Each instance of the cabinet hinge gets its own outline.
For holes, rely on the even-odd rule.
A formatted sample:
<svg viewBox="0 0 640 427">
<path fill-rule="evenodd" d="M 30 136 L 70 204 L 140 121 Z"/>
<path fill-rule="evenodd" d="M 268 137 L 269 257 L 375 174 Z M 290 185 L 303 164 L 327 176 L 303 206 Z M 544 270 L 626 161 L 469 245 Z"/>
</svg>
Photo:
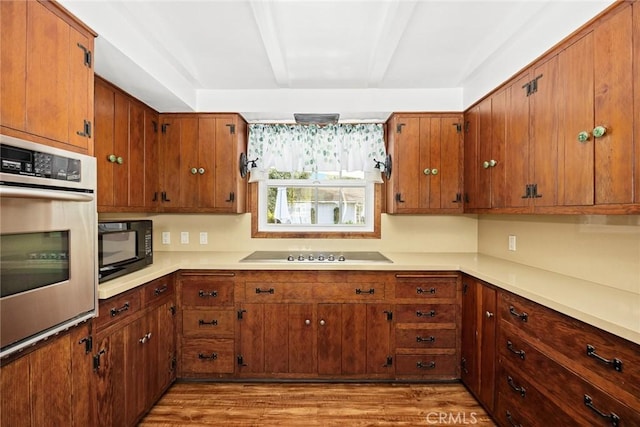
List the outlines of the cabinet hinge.
<svg viewBox="0 0 640 427">
<path fill-rule="evenodd" d="M 153 132 L 156 133 L 158 132 L 158 123 L 156 121 L 152 121 Z"/>
<path fill-rule="evenodd" d="M 456 127 L 456 129 L 457 133 L 461 133 L 462 131 L 462 123 L 455 123 L 452 125 Z"/>
<path fill-rule="evenodd" d="M 396 132 L 398 133 L 402 133 L 402 127 L 406 126 L 406 124 L 404 123 L 398 123 L 396 127 Z"/>
<path fill-rule="evenodd" d="M 468 290 L 468 284 L 464 283 L 463 282 L 463 286 L 462 293 L 465 294 L 466 294 Z"/>
<path fill-rule="evenodd" d="M 467 120 L 464 124 L 464 132 L 467 133 L 469 132 L 470 124 L 469 120 L 468 122 Z"/>
<path fill-rule="evenodd" d="M 92 129 L 91 122 L 85 119 L 84 121 L 83 119 L 83 127 L 82 131 L 76 131 L 77 135 L 90 138 L 91 136 Z"/>
<path fill-rule="evenodd" d="M 243 313 L 244 313 L 247 311 L 243 309 L 237 311 L 237 318 L 238 320 L 242 320 L 243 318 Z"/>
<path fill-rule="evenodd" d="M 385 314 L 386 314 L 386 318 L 388 321 L 392 321 L 393 319 L 393 312 L 391 311 L 386 310 L 382 312 Z"/>
<path fill-rule="evenodd" d="M 229 127 L 230 134 L 235 134 L 236 125 L 234 124 L 226 124 L 227 127 Z"/>
<path fill-rule="evenodd" d="M 166 123 L 161 125 L 161 133 L 165 134 L 167 133 L 167 129 L 170 124 L 168 123 Z"/>
<path fill-rule="evenodd" d="M 170 370 L 175 372 L 177 364 L 177 360 L 175 356 L 173 356 L 171 360 L 170 366 Z"/>
<path fill-rule="evenodd" d="M 538 91 L 538 80 L 544 76 L 541 74 L 533 79 L 531 82 L 531 92 L 532 94 Z"/>
<path fill-rule="evenodd" d="M 238 366 L 247 366 L 247 364 L 245 364 L 243 360 L 243 356 L 242 355 L 238 355 L 237 358 L 237 362 Z"/>
<path fill-rule="evenodd" d="M 91 352 L 93 348 L 92 341 L 93 341 L 91 336 L 87 336 L 89 337 L 82 338 L 78 343 L 79 344 L 83 344 L 84 342 L 85 348 L 85 354 L 87 354 Z"/>
<path fill-rule="evenodd" d="M 169 309 L 173 317 L 174 315 L 175 317 L 177 310 L 175 305 L 172 305 Z"/>
<path fill-rule="evenodd" d="M 532 187 L 530 184 L 526 184 L 525 189 L 525 194 L 520 197 L 524 199 L 528 198 L 531 198 Z"/>
<path fill-rule="evenodd" d="M 387 356 L 386 361 L 386 363 L 382 366 L 385 367 L 389 367 L 393 365 L 393 357 L 391 356 Z"/>
<path fill-rule="evenodd" d="M 91 68 L 92 62 L 92 55 L 91 51 L 86 48 L 86 47 L 79 43 L 76 43 L 78 47 L 83 50 L 83 57 L 84 65 L 88 67 L 89 68 Z"/>
<path fill-rule="evenodd" d="M 527 82 L 526 84 L 521 87 L 526 90 L 526 95 L 527 97 L 531 95 L 532 91 L 531 93 L 532 86 L 531 88 L 531 82 Z"/>
</svg>

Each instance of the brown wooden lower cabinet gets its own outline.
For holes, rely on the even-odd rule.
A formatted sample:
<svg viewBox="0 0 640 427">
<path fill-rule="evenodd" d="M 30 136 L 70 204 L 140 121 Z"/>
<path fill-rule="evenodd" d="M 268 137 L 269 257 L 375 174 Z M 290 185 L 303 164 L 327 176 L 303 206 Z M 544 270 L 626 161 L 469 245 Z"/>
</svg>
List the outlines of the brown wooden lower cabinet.
<svg viewBox="0 0 640 427">
<path fill-rule="evenodd" d="M 91 425 L 90 420 L 94 420 L 94 408 L 92 399 L 76 397 L 91 396 L 93 383 L 91 379 L 92 360 L 90 351 L 91 345 L 91 322 L 85 322 L 55 337 L 41 343 L 21 357 L 3 362 L 0 371 L 0 394 L 1 398 L 0 413 L 0 424 L 4 426 L 32 426 L 51 425 L 82 426 Z"/>
</svg>

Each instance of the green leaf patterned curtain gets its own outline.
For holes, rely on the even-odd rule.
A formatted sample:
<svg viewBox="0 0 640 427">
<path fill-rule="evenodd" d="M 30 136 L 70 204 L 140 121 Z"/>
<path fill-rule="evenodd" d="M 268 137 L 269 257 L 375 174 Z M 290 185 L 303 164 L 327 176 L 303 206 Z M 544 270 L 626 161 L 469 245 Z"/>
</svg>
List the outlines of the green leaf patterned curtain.
<svg viewBox="0 0 640 427">
<path fill-rule="evenodd" d="M 257 168 L 250 169 L 252 182 L 267 178 L 269 169 L 273 167 L 282 172 L 317 172 L 364 171 L 366 179 L 376 182 L 382 182 L 379 169 L 375 168 L 375 160 L 384 161 L 386 154 L 382 124 L 355 124 L 313 125 L 281 124 L 253 124 L 249 125 L 248 159 L 256 159 Z"/>
</svg>

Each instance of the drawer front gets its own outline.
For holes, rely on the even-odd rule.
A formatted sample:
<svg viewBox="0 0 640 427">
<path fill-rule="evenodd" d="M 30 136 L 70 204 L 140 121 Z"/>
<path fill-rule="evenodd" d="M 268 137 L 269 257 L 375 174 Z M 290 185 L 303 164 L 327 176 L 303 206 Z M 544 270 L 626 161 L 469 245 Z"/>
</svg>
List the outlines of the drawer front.
<svg viewBox="0 0 640 427">
<path fill-rule="evenodd" d="M 430 329 L 423 328 L 419 329 L 395 329 L 396 347 L 401 348 L 456 348 L 456 329 Z"/>
<path fill-rule="evenodd" d="M 182 369 L 184 373 L 199 374 L 209 374 L 234 373 L 234 341 L 231 339 L 191 339 L 183 342 L 182 353 Z"/>
<path fill-rule="evenodd" d="M 537 338 L 542 342 L 565 356 L 573 369 L 587 378 L 601 377 L 615 387 L 619 387 L 636 396 L 640 396 L 640 345 L 632 343 L 527 300 L 501 291 L 499 301 L 499 314 L 504 321 Z"/>
<path fill-rule="evenodd" d="M 576 418 L 581 418 L 590 424 L 597 425 L 606 417 L 597 413 L 607 414 L 612 419 L 618 419 L 624 421 L 624 425 L 640 425 L 640 412 L 634 411 L 604 391 L 557 363 L 525 340 L 516 335 L 512 326 L 502 324 L 500 330 L 498 344 L 501 363 L 507 366 L 512 366 L 514 371 L 518 371 L 530 376 L 534 380 L 539 383 L 538 387 L 547 391 L 555 402 L 563 408 L 570 408 L 566 412 L 572 412 Z"/>
<path fill-rule="evenodd" d="M 433 354 L 423 355 L 411 355 L 401 354 L 396 356 L 396 374 L 399 376 L 406 375 L 437 379 L 447 379 L 456 377 L 456 355 L 450 355 Z"/>
<path fill-rule="evenodd" d="M 146 306 L 154 303 L 163 301 L 168 298 L 171 298 L 175 293 L 175 280 L 173 275 L 168 275 L 148 283 L 142 289 L 142 304 Z"/>
<path fill-rule="evenodd" d="M 211 310 L 200 310 L 186 309 L 182 311 L 183 321 L 183 335 L 186 337 L 202 336 L 207 337 L 234 337 L 234 327 L 237 315 L 235 311 L 209 309 Z"/>
<path fill-rule="evenodd" d="M 403 304 L 401 305 L 396 305 L 397 323 L 455 323 L 456 313 L 456 304 Z"/>
<path fill-rule="evenodd" d="M 396 274 L 396 283 L 395 298 L 430 299 L 441 298 L 452 299 L 456 297 L 456 293 L 457 277 L 433 277 L 428 275 L 414 274 Z"/>
<path fill-rule="evenodd" d="M 313 287 L 313 296 L 316 300 L 329 301 L 376 301 L 385 299 L 385 284 L 382 282 L 375 283 L 367 282 L 359 283 L 337 283 L 321 285 L 317 285 Z"/>
<path fill-rule="evenodd" d="M 139 311 L 141 307 L 141 294 L 139 290 L 134 290 L 99 302 L 99 314 L 96 320 L 96 329 L 99 330 L 103 329 L 115 323 L 125 319 L 131 316 Z"/>
<path fill-rule="evenodd" d="M 182 281 L 182 300 L 183 306 L 194 307 L 233 306 L 234 300 L 234 280 L 215 280 L 190 278 Z"/>
<path fill-rule="evenodd" d="M 385 299 L 385 283 L 310 283 L 306 282 L 290 283 L 281 283 L 245 282 L 245 293 L 247 302 L 294 302 L 298 301 L 307 302 L 310 300 L 325 302 L 360 301 L 376 301 Z"/>
<path fill-rule="evenodd" d="M 499 420 L 502 425 L 543 426 L 567 426 L 576 425 L 576 420 L 566 413 L 549 399 L 531 383 L 524 378 L 515 370 L 501 363 L 497 373 L 497 402 L 494 416 Z"/>
</svg>

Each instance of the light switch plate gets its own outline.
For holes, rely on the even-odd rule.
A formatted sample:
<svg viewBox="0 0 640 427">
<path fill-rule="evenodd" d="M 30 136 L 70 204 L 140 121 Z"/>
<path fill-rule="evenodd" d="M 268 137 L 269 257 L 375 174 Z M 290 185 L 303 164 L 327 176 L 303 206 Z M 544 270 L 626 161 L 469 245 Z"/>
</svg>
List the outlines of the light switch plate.
<svg viewBox="0 0 640 427">
<path fill-rule="evenodd" d="M 208 233 L 206 232 L 200 232 L 199 237 L 199 242 L 201 245 L 205 245 L 208 244 Z"/>
<path fill-rule="evenodd" d="M 167 245 L 171 243 L 170 234 L 171 233 L 167 231 L 163 231 L 165 232 L 162 232 L 162 244 Z"/>
<path fill-rule="evenodd" d="M 508 250 L 511 251 L 516 251 L 516 236 L 514 235 L 509 235 L 508 246 Z"/>
<path fill-rule="evenodd" d="M 183 232 L 185 231 L 181 232 L 180 237 L 181 244 L 189 244 L 189 232 Z"/>
</svg>

